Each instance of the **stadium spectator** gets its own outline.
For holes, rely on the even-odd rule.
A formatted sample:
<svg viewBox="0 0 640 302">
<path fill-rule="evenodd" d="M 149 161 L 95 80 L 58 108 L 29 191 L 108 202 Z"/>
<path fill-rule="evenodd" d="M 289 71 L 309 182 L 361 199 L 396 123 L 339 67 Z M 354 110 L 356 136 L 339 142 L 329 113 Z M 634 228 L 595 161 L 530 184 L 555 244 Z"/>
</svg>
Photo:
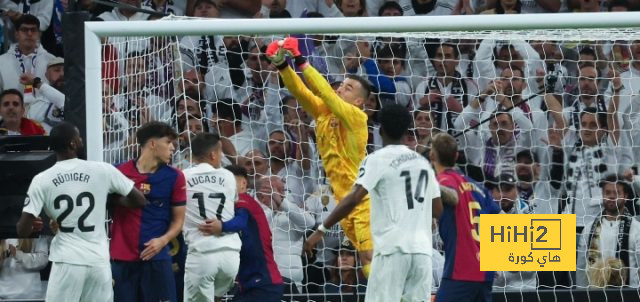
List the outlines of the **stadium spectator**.
<svg viewBox="0 0 640 302">
<path fill-rule="evenodd" d="M 0 56 L 0 66 L 4 66 L 0 70 L 0 90 L 13 89 L 17 89 L 24 94 L 32 93 L 32 87 L 21 85 L 19 81 L 21 75 L 26 74 L 31 74 L 44 80 L 48 62 L 54 58 L 40 44 L 40 39 L 41 33 L 39 30 L 40 22 L 34 15 L 24 14 L 15 22 L 16 30 L 16 43 L 12 45 L 4 54 Z"/>
<path fill-rule="evenodd" d="M 521 12 L 526 14 L 535 13 L 554 13 L 558 12 L 563 9 L 563 1 L 553 0 L 520 0 L 522 4 L 521 8 Z"/>
<path fill-rule="evenodd" d="M 289 195 L 292 202 L 303 208 L 303 203 L 306 198 L 313 191 L 313 184 L 305 186 L 304 176 L 309 174 L 310 164 L 310 158 L 308 146 L 300 148 L 302 152 L 300 161 L 293 158 L 289 155 L 292 147 L 292 143 L 291 138 L 287 136 L 283 130 L 275 130 L 270 133 L 268 142 L 267 142 L 269 174 L 277 176 L 284 182 L 286 191 Z M 304 140 L 301 145 L 307 146 L 307 141 L 306 137 L 302 137 Z M 297 127 L 303 127 L 299 122 Z"/>
<path fill-rule="evenodd" d="M 340 294 L 341 296 L 362 294 L 366 292 L 366 279 L 361 274 L 358 268 L 358 263 L 355 249 L 349 240 L 345 239 L 342 243 L 339 248 L 333 252 L 339 255 L 335 258 L 334 265 L 328 270 L 330 271 L 329 278 L 324 285 L 323 292 L 327 294 Z"/>
<path fill-rule="evenodd" d="M 207 125 L 202 119 L 196 116 L 189 116 L 186 125 L 181 125 L 178 129 L 179 136 L 178 139 L 178 152 L 175 153 L 174 167 L 183 170 L 191 166 L 193 159 L 191 153 L 191 140 L 197 133 L 209 132 Z M 221 160 L 226 164 L 230 164 L 230 161 L 225 157 Z"/>
<path fill-rule="evenodd" d="M 45 130 L 41 125 L 35 121 L 25 117 L 25 109 L 23 95 L 17 89 L 5 89 L 0 95 L 0 135 L 21 135 L 25 136 L 40 135 L 45 135 Z"/>
<path fill-rule="evenodd" d="M 109 85 L 110 80 L 103 80 L 103 94 L 102 107 L 103 117 L 102 121 L 103 127 L 103 135 L 104 147 L 103 158 L 105 162 L 114 163 L 119 163 L 125 161 L 134 156 L 136 153 L 132 146 L 128 144 L 132 140 L 134 136 L 131 132 L 131 128 L 125 114 L 116 108 L 114 99 L 115 92 L 113 86 Z M 126 148 L 122 149 L 123 145 Z"/>
<path fill-rule="evenodd" d="M 367 16 L 366 4 L 366 0 L 338 0 L 336 2 L 340 10 L 345 17 L 362 17 Z"/>
<path fill-rule="evenodd" d="M 37 238 L 23 239 L 4 239 L 0 240 L 0 299 L 14 300 L 25 299 L 45 300 L 46 284 L 41 280 L 40 271 L 48 265 L 49 243 L 51 239 L 49 236 L 41 236 Z"/>
<path fill-rule="evenodd" d="M 380 135 L 380 125 L 378 121 L 378 113 L 381 107 L 381 105 L 378 93 L 372 91 L 369 96 L 369 97 L 364 103 L 364 111 L 367 115 L 368 136 L 367 145 L 367 154 L 371 153 L 378 149 L 382 148 L 382 139 Z"/>
<path fill-rule="evenodd" d="M 638 127 L 640 120 L 640 99 L 634 91 L 640 90 L 640 62 L 635 60 L 628 65 L 628 70 L 619 74 L 616 70 L 612 75 L 613 80 L 611 84 L 612 103 L 615 103 L 615 107 L 611 109 L 612 104 L 610 103 L 610 110 L 615 110 L 619 126 L 612 130 L 621 132 L 618 136 L 625 147 L 632 147 L 633 162 L 638 163 L 640 159 L 640 130 Z M 630 46 L 630 50 L 634 58 L 640 58 L 640 40 L 635 40 Z"/>
<path fill-rule="evenodd" d="M 23 74 L 20 79 L 21 84 L 26 85 L 30 85 L 37 90 L 34 92 L 35 99 L 31 101 L 26 116 L 31 119 L 40 123 L 47 133 L 50 132 L 51 128 L 63 121 L 65 100 L 64 89 L 65 82 L 64 77 L 64 59 L 57 57 L 49 61 L 46 73 L 46 82 L 30 74 Z"/>
<path fill-rule="evenodd" d="M 157 95 L 153 88 L 149 72 L 144 72 L 150 68 L 148 59 L 139 52 L 132 52 L 127 55 L 124 68 L 125 73 L 121 85 L 125 92 L 122 98 L 118 99 L 120 110 L 124 111 L 128 113 L 130 122 L 134 125 L 142 125 L 149 121 L 161 121 L 170 119 L 172 109 L 169 101 L 163 97 L 163 94 Z"/>
<path fill-rule="evenodd" d="M 49 27 L 54 9 L 54 0 L 45 0 L 41 1 L 28 0 L 24 1 L 2 1 L 0 8 L 3 12 L 4 15 L 15 24 L 16 31 L 18 28 L 19 20 L 25 15 L 31 15 L 37 18 L 39 22 L 38 28 L 42 33 Z"/>
<path fill-rule="evenodd" d="M 151 10 L 155 11 L 161 14 L 167 15 L 171 15 L 180 16 L 184 15 L 184 11 L 179 7 L 176 4 L 177 1 L 171 0 L 144 0 L 143 6 L 151 8 Z"/>
<path fill-rule="evenodd" d="M 608 3 L 607 11 L 612 12 L 626 12 L 631 10 L 632 8 L 631 1 L 623 0 L 609 0 L 609 5 Z"/>
<path fill-rule="evenodd" d="M 376 50 L 377 63 L 379 71 L 379 74 L 387 77 L 392 80 L 395 87 L 395 94 L 390 96 L 385 92 L 383 91 L 384 99 L 388 98 L 395 101 L 397 103 L 407 107 L 411 106 L 411 97 L 413 90 L 410 80 L 402 75 L 404 72 L 406 62 L 405 58 L 406 54 L 406 47 L 404 43 L 388 43 L 380 49 Z"/>
<path fill-rule="evenodd" d="M 301 255 L 305 232 L 314 226 L 315 220 L 311 214 L 294 203 L 286 192 L 284 182 L 277 176 L 262 177 L 256 186 L 257 190 L 257 198 L 261 203 L 266 216 L 269 221 L 273 236 L 274 256 L 280 272 L 287 283 L 289 283 L 285 292 L 297 293 L 301 292 L 304 275 Z"/>
<path fill-rule="evenodd" d="M 541 169 L 550 169 L 547 167 L 542 167 L 537 155 L 530 150 L 522 150 L 516 156 L 516 166 L 517 190 L 519 199 L 527 202 L 530 206 L 534 214 L 557 214 L 560 207 L 561 198 L 561 193 L 559 189 L 562 179 L 562 175 L 551 175 L 549 179 L 541 179 L 542 173 Z M 558 161 L 562 164 L 561 157 Z"/>
<path fill-rule="evenodd" d="M 447 15 L 451 15 L 457 3 L 456 0 L 406 0 L 400 0 L 400 4 L 404 7 L 407 7 L 407 5 L 411 5 L 412 9 L 408 10 L 408 12 L 405 8 L 405 15 L 411 16 L 412 15 L 425 15 L 432 16 Z"/>
<path fill-rule="evenodd" d="M 243 155 L 253 149 L 260 143 L 255 141 L 261 139 L 261 137 L 255 136 L 251 129 L 247 130 L 242 123 L 241 118 L 241 110 L 239 104 L 232 104 L 230 99 L 224 99 L 212 104 L 212 112 L 211 127 L 215 133 L 219 133 L 222 137 L 227 138 L 232 144 L 236 154 L 231 154 L 226 150 L 224 150 L 225 154 L 230 155 Z"/>
<path fill-rule="evenodd" d="M 136 135 L 141 150 L 138 158 L 119 165 L 118 168 L 123 174 L 136 182 L 135 186 L 145 194 L 148 203 L 141 209 L 132 210 L 116 206 L 113 212 L 111 230 L 110 252 L 114 284 L 114 299 L 120 301 L 176 301 L 176 286 L 172 266 L 172 262 L 167 244 L 179 235 L 184 221 L 186 196 L 185 179 L 181 171 L 169 166 L 174 150 L 174 142 L 178 136 L 174 129 L 169 125 L 161 122 L 150 122 L 138 129 Z"/>
<path fill-rule="evenodd" d="M 580 128 L 580 113 L 586 108 L 595 108 L 597 112 L 607 112 L 605 96 L 599 92 L 598 83 L 603 80 L 600 74 L 595 66 L 591 64 L 584 64 L 579 68 L 578 90 L 579 94 L 574 97 L 569 106 L 563 111 L 565 120 L 567 121 L 570 132 L 576 133 Z M 565 143 L 570 145 L 575 143 L 578 138 L 570 134 L 567 137 Z"/>
<path fill-rule="evenodd" d="M 200 1 L 195 1 L 194 6 L 193 12 L 192 16 L 202 18 L 218 18 L 220 15 L 220 11 L 217 2 L 210 0 L 198 0 Z"/>
<path fill-rule="evenodd" d="M 603 179 L 600 185 L 602 191 L 600 202 L 602 210 L 595 214 L 595 218 L 587 223 L 584 231 L 580 237 L 577 261 L 577 285 L 583 287 L 587 286 L 604 287 L 613 286 L 617 287 L 628 286 L 636 288 L 640 285 L 638 270 L 640 255 L 640 223 L 628 212 L 626 205 L 634 199 L 634 194 L 630 184 L 624 181 L 621 175 L 612 174 Z"/>
<path fill-rule="evenodd" d="M 488 187 L 490 187 L 494 200 L 499 203 L 503 211 L 508 214 L 531 214 L 533 209 L 531 205 L 526 200 L 522 199 L 519 195 L 518 189 L 515 178 L 510 174 L 502 174 L 496 179 L 488 182 Z M 532 290 L 536 289 L 536 271 L 498 271 L 493 283 L 494 289 L 498 288 L 508 290 Z"/>
<path fill-rule="evenodd" d="M 495 8 L 488 9 L 481 12 L 480 14 L 520 14 L 522 10 L 522 2 L 519 0 L 496 0 Z"/>
<path fill-rule="evenodd" d="M 600 3 L 603 2 L 608 2 L 606 1 L 605 1 L 583 0 L 570 0 L 573 1 L 579 1 L 579 6 L 577 12 L 585 12 L 594 13 L 602 11 L 606 11 L 606 5 L 605 7 L 601 7 Z"/>
<path fill-rule="evenodd" d="M 334 0 L 286 0 L 286 10 L 289 11 L 292 17 L 295 18 L 303 17 L 303 13 L 306 9 L 308 15 L 314 13 L 322 15 L 326 17 L 344 17 L 341 11 L 336 4 Z"/>
<path fill-rule="evenodd" d="M 394 1 L 386 1 L 380 7 L 377 13 L 378 16 L 403 16 L 404 12 L 402 8 L 398 2 Z M 369 5 L 369 3 L 366 4 Z"/>
<path fill-rule="evenodd" d="M 543 69 L 542 62 L 537 52 L 527 42 L 522 40 L 502 41 L 499 42 L 491 39 L 484 39 L 477 48 L 474 59 L 474 72 L 473 76 L 479 90 L 485 89 L 491 81 L 501 76 L 503 70 L 516 67 L 523 71 L 523 76 L 525 83 L 523 90 L 529 90 L 538 88 L 536 78 L 538 69 Z M 530 91 L 531 94 L 536 91 Z"/>
<path fill-rule="evenodd" d="M 263 177 L 268 175 L 269 168 L 268 163 L 268 159 L 260 149 L 254 149 L 249 151 L 243 155 L 243 161 L 244 167 L 247 171 L 249 180 L 248 191 L 251 193 L 255 193 L 258 184 L 258 180 Z"/>
<path fill-rule="evenodd" d="M 419 108 L 413 112 L 414 124 L 414 128 L 416 137 L 417 145 L 416 152 L 423 154 L 427 151 L 431 144 L 432 137 L 436 134 L 439 130 L 433 127 L 432 119 L 433 120 L 432 114 L 428 107 L 424 106 Z"/>
<path fill-rule="evenodd" d="M 619 148 L 608 133 L 606 113 L 597 111 L 594 107 L 589 107 L 582 110 L 580 114 L 580 130 L 574 134 L 578 139 L 573 145 L 565 144 L 562 150 L 564 154 L 564 183 L 567 199 L 560 211 L 561 213 L 576 214 L 577 224 L 577 233 L 579 233 L 588 222 L 589 218 L 597 215 L 601 210 L 602 191 L 599 187 L 598 180 L 611 173 L 622 173 L 631 167 L 631 154 L 625 152 L 627 148 Z M 561 151 L 554 146 L 560 146 L 561 142 L 555 142 L 550 144 L 556 148 L 556 153 Z M 557 170 L 560 166 L 555 166 Z"/>
<path fill-rule="evenodd" d="M 443 43 L 436 47 L 435 56 L 431 61 L 436 71 L 436 75 L 428 78 L 416 87 L 413 108 L 417 108 L 425 106 L 429 108 L 433 118 L 432 123 L 435 128 L 445 132 L 454 133 L 454 122 L 465 107 L 477 93 L 478 89 L 473 81 L 463 77 L 459 70 L 460 66 L 460 57 L 458 49 L 454 44 Z"/>
<path fill-rule="evenodd" d="M 220 0 L 216 1 L 221 18 L 251 18 L 257 15 L 260 11 L 261 4 L 261 0 Z M 195 4 L 198 1 L 191 0 L 187 0 L 187 13 L 188 13 L 194 10 Z"/>
<path fill-rule="evenodd" d="M 532 211 L 532 207 L 527 200 L 521 198 L 518 189 L 516 180 L 512 174 L 506 173 L 502 173 L 498 177 L 488 180 L 485 185 L 490 189 L 494 199 L 500 206 L 503 211 L 508 214 L 530 214 Z"/>
<path fill-rule="evenodd" d="M 102 13 L 97 17 L 105 21 L 143 21 L 148 19 L 149 15 L 145 13 L 135 11 L 130 9 L 114 7 L 111 11 Z M 142 8 L 142 0 L 119 0 L 119 3 L 139 8 Z M 149 9 L 147 6 L 143 8 Z"/>
</svg>

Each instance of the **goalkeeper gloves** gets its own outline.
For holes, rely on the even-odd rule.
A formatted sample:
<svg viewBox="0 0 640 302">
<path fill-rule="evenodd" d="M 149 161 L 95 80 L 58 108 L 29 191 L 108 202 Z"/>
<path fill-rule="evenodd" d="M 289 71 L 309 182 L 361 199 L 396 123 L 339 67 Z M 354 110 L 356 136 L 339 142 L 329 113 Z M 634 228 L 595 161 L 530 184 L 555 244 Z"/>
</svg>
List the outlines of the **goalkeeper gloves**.
<svg viewBox="0 0 640 302">
<path fill-rule="evenodd" d="M 268 45 L 266 53 L 267 58 L 279 69 L 284 69 L 287 65 L 286 58 L 286 54 L 285 50 L 281 47 L 282 41 L 274 41 Z"/>
<path fill-rule="evenodd" d="M 298 39 L 291 37 L 289 37 L 284 40 L 274 41 L 268 45 L 266 55 L 269 60 L 279 69 L 284 69 L 287 65 L 286 59 L 287 55 L 293 57 L 294 61 L 297 66 L 301 66 L 306 63 L 306 59 L 301 55 L 298 44 Z"/>
</svg>

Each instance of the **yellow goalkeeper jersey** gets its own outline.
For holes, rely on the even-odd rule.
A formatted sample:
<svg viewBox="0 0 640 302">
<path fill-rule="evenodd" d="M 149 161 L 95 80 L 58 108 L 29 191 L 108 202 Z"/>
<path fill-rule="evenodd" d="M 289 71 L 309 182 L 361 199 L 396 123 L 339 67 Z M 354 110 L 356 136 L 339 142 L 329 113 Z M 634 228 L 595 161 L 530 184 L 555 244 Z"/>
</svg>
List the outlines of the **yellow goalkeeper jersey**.
<svg viewBox="0 0 640 302">
<path fill-rule="evenodd" d="M 366 146 L 368 137 L 367 116 L 362 110 L 340 98 L 327 81 L 314 67 L 308 66 L 303 72 L 307 85 L 299 77 L 291 67 L 287 67 L 280 72 L 285 85 L 306 111 L 311 114 L 316 121 L 316 143 L 326 174 L 329 179 L 337 202 L 341 201 L 350 191 L 356 179 L 359 166 L 366 155 Z"/>
</svg>

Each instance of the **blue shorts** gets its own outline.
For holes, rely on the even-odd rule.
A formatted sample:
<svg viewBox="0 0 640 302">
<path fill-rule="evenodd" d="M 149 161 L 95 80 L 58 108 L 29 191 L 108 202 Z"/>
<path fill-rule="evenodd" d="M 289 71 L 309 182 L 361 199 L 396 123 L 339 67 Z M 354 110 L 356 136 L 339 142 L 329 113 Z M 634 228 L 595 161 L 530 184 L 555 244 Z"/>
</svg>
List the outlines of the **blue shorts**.
<svg viewBox="0 0 640 302">
<path fill-rule="evenodd" d="M 278 302 L 282 301 L 284 290 L 284 285 L 270 285 L 264 286 L 251 288 L 246 291 L 244 291 L 240 294 L 236 293 L 231 301 L 234 302 L 252 302 L 256 301 L 265 302 Z"/>
<path fill-rule="evenodd" d="M 462 281 L 447 279 L 443 278 L 436 295 L 436 302 L 458 302 L 462 301 L 477 302 L 490 302 L 492 299 L 492 283 L 488 282 L 480 282 Z"/>
<path fill-rule="evenodd" d="M 135 302 L 142 301 L 146 302 L 169 301 L 176 302 L 176 288 L 173 270 L 171 260 L 159 260 L 155 261 L 112 261 L 111 266 L 114 283 L 114 301 L 123 302 Z"/>
</svg>

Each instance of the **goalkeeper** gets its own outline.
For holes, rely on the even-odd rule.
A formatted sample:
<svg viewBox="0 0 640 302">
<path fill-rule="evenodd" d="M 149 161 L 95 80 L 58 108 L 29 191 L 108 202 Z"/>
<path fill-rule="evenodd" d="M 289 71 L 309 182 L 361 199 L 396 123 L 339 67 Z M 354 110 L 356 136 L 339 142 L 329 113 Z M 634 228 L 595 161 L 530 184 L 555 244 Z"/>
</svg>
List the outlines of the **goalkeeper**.
<svg viewBox="0 0 640 302">
<path fill-rule="evenodd" d="M 298 49 L 298 40 L 290 37 L 282 41 L 274 41 L 267 47 L 267 56 L 278 69 L 286 87 L 302 106 L 316 121 L 316 133 L 318 150 L 337 202 L 347 195 L 356 179 L 359 165 L 365 156 L 368 135 L 367 126 L 367 116 L 361 109 L 364 101 L 368 99 L 370 91 L 370 85 L 366 80 L 354 75 L 347 75 L 339 88 L 335 91 L 321 74 L 307 62 Z M 349 216 L 341 221 L 342 228 L 347 236 L 357 249 L 362 263 L 365 276 L 369 275 L 373 247 L 370 228 L 370 204 L 368 195 L 363 202 L 359 204 Z M 293 57 L 294 62 L 305 78 L 307 86 L 303 82 L 285 60 L 287 55 Z"/>
</svg>

